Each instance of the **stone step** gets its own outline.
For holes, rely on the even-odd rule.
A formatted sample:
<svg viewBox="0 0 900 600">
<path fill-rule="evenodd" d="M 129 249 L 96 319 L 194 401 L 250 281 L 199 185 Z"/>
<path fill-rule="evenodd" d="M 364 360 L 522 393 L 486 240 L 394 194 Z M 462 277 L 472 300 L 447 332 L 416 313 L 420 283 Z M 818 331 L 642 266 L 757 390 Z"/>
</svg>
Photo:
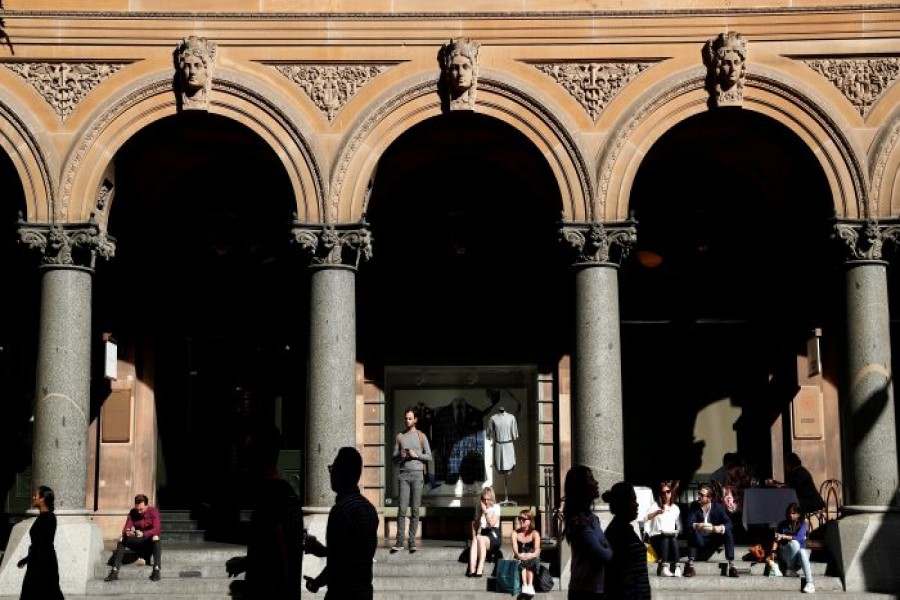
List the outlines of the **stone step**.
<svg viewBox="0 0 900 600">
<path fill-rule="evenodd" d="M 162 578 L 159 582 L 149 581 L 151 566 L 123 565 L 118 582 L 103 582 L 109 567 L 99 564 L 84 596 L 66 596 L 83 600 L 107 600 L 118 597 L 134 600 L 199 600 L 229 597 L 230 580 L 223 567 L 230 557 L 245 554 L 245 546 L 206 542 L 201 544 L 173 543 L 163 545 Z M 457 560 L 464 549 L 464 543 L 427 540 L 420 543 L 418 552 L 411 554 L 406 550 L 391 554 L 387 543 L 377 550 L 375 560 L 375 600 L 421 600 L 423 593 L 435 592 L 444 600 L 483 600 L 485 592 L 494 591 L 493 564 L 486 565 L 484 578 L 465 578 L 467 565 Z M 774 600 L 800 598 L 801 578 L 771 578 L 763 575 L 763 563 L 735 562 L 741 574 L 739 578 L 721 577 L 719 562 L 715 556 L 709 562 L 695 562 L 698 575 L 692 578 L 656 577 L 655 564 L 647 566 L 655 600 L 708 600 L 724 598 L 728 600 Z M 819 595 L 839 597 L 843 600 L 897 600 L 891 595 L 844 593 L 839 578 L 827 574 L 827 563 L 814 561 L 815 584 Z M 553 592 L 540 594 L 537 599 L 565 600 L 567 593 L 559 590 L 559 578 Z M 322 591 L 317 594 L 303 593 L 304 600 L 322 600 Z M 512 552 L 504 546 L 504 554 L 508 557 Z M 739 557 L 747 549 L 738 548 Z"/>
</svg>

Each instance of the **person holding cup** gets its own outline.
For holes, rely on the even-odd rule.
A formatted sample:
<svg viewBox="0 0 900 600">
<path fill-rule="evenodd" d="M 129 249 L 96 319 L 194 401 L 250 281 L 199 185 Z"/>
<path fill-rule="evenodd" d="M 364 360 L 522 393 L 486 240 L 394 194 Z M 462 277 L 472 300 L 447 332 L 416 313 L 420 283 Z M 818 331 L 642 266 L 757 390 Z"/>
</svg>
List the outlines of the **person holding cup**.
<svg viewBox="0 0 900 600">
<path fill-rule="evenodd" d="M 684 577 L 692 577 L 696 575 L 694 562 L 699 553 L 703 560 L 707 560 L 718 547 L 724 545 L 726 558 L 728 562 L 727 576 L 737 578 L 738 574 L 734 564 L 735 546 L 732 522 L 725 509 L 721 504 L 713 501 L 711 487 L 707 484 L 701 484 L 698 494 L 698 506 L 689 513 L 687 521 L 688 535 L 688 563 L 684 571 Z"/>
</svg>

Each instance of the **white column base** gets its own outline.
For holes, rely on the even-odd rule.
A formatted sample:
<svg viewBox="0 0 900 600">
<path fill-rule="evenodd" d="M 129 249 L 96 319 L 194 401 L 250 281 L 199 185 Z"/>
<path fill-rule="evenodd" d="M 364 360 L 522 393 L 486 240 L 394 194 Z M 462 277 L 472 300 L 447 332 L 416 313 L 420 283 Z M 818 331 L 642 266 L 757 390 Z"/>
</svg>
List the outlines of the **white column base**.
<svg viewBox="0 0 900 600">
<path fill-rule="evenodd" d="M 66 515 L 64 511 L 58 511 L 57 516 L 57 530 L 55 540 L 55 547 L 59 564 L 60 586 L 64 595 L 85 595 L 87 588 L 87 582 L 94 578 L 94 568 L 98 561 L 103 561 L 103 542 L 101 530 L 82 512 Z M 15 525 L 11 533 L 0 570 L 0 596 L 19 596 L 26 569 L 19 569 L 16 565 L 20 559 L 27 555 L 30 544 L 29 530 L 34 521 L 33 516 Z"/>
<path fill-rule="evenodd" d="M 900 586 L 900 573 L 895 562 L 900 554 L 900 514 L 889 512 L 847 515 L 828 524 L 826 535 L 826 545 L 839 567 L 846 591 L 865 592 L 896 593 Z"/>
</svg>

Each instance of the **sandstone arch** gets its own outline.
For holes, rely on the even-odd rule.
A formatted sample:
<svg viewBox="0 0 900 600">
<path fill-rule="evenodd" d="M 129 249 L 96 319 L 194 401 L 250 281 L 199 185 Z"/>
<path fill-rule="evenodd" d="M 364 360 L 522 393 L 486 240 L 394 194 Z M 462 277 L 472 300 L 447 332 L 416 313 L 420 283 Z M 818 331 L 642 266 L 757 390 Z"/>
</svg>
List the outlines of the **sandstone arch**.
<svg viewBox="0 0 900 600">
<path fill-rule="evenodd" d="M 365 213 L 369 189 L 380 157 L 393 141 L 416 124 L 442 114 L 436 77 L 430 77 L 410 82 L 376 107 L 346 138 L 336 160 L 326 212 L 328 222 L 358 222 Z M 562 219 L 581 221 L 592 218 L 589 200 L 593 195 L 588 169 L 581 152 L 565 124 L 561 122 L 549 108 L 500 75 L 483 71 L 478 80 L 478 98 L 475 112 L 496 118 L 510 125 L 532 142 L 544 156 L 557 182 L 562 200 Z"/>
<path fill-rule="evenodd" d="M 11 107 L 5 102 L 0 102 L 0 147 L 10 158 L 19 176 L 24 194 L 26 214 L 22 216 L 27 220 L 47 221 L 53 213 L 55 188 L 50 161 L 35 133 L 41 130 L 38 124 L 30 120 L 29 112 L 19 107 Z"/>
<path fill-rule="evenodd" d="M 60 200 L 54 216 L 61 221 L 85 221 L 95 209 L 96 198 L 103 185 L 108 166 L 120 147 L 138 131 L 152 122 L 175 114 L 176 106 L 171 72 L 156 74 L 135 83 L 105 104 L 106 108 L 85 126 L 79 143 L 73 146 L 66 158 L 60 183 Z M 273 150 L 283 164 L 294 191 L 298 218 L 303 221 L 320 221 L 322 213 L 322 202 L 325 192 L 324 179 L 320 171 L 321 155 L 309 140 L 314 139 L 304 128 L 302 119 L 289 102 L 262 82 L 247 79 L 239 73 L 220 68 L 212 86 L 210 113 L 225 116 L 243 124 L 262 138 Z"/>
<path fill-rule="evenodd" d="M 822 168 L 831 191 L 836 217 L 861 218 L 871 210 L 868 198 L 868 179 L 859 150 L 845 134 L 850 127 L 836 116 L 839 111 L 829 111 L 799 84 L 787 80 L 780 74 L 766 68 L 758 67 L 747 75 L 742 110 L 751 110 L 769 116 L 796 134 L 809 149 Z M 620 119 L 599 162 L 596 210 L 604 220 L 615 221 L 628 218 L 630 192 L 642 159 L 651 146 L 675 123 L 707 110 L 707 93 L 703 86 L 705 71 L 691 70 L 674 75 L 653 89 L 661 91 L 643 96 L 634 110 Z"/>
</svg>

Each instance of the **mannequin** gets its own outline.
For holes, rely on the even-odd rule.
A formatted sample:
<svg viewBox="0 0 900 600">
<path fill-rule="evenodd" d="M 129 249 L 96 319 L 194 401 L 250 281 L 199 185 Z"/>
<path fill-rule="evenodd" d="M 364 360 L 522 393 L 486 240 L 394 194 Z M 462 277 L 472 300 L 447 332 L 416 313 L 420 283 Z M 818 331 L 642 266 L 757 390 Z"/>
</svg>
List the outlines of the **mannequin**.
<svg viewBox="0 0 900 600">
<path fill-rule="evenodd" d="M 498 504 L 505 505 L 515 505 L 516 503 L 508 499 L 507 479 L 510 472 L 514 469 L 516 462 L 514 442 L 518 437 L 517 421 L 514 415 L 506 411 L 504 406 L 500 406 L 497 412 L 491 416 L 488 431 L 488 437 L 494 441 L 494 450 L 493 459 L 494 469 L 504 475 L 504 500 Z"/>
</svg>

